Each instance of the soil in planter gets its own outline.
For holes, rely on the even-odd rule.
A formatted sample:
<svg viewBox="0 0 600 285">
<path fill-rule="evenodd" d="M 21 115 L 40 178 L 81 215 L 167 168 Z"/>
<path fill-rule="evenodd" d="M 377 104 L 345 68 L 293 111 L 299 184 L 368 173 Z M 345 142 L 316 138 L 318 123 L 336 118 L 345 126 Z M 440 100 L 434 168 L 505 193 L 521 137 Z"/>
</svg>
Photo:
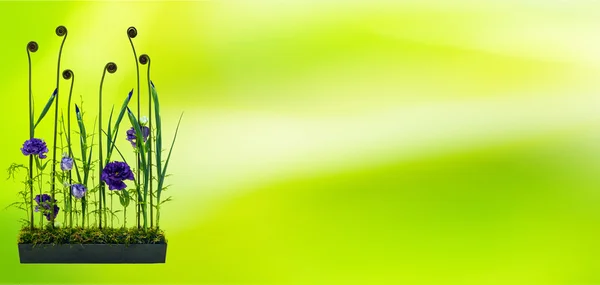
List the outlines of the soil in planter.
<svg viewBox="0 0 600 285">
<path fill-rule="evenodd" d="M 162 230 L 154 228 L 145 230 L 136 228 L 105 228 L 101 229 L 97 228 L 55 228 L 47 227 L 43 229 L 37 228 L 34 229 L 26 228 L 21 229 L 18 240 L 18 244 L 112 244 L 162 244 L 166 243 L 166 239 Z"/>
</svg>

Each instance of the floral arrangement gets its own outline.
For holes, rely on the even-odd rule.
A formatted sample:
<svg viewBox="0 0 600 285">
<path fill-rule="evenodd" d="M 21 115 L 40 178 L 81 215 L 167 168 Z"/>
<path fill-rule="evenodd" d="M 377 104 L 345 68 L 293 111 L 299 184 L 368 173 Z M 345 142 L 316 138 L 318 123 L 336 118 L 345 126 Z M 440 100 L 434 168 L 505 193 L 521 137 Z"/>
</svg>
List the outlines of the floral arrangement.
<svg viewBox="0 0 600 285">
<path fill-rule="evenodd" d="M 22 190 L 18 193 L 20 201 L 10 204 L 24 211 L 23 225 L 18 244 L 39 244 L 86 243 L 94 244 L 117 243 L 165 243 L 164 234 L 160 228 L 161 206 L 172 198 L 164 199 L 162 194 L 166 191 L 165 178 L 182 116 L 181 114 L 168 152 L 164 151 L 159 99 L 156 87 L 150 79 L 150 58 L 146 53 L 138 57 L 132 40 L 138 35 L 135 27 L 127 28 L 127 35 L 133 51 L 137 75 L 137 86 L 126 94 L 117 112 L 112 107 L 107 122 L 103 116 L 102 88 L 107 74 L 115 74 L 118 66 L 112 62 L 107 63 L 102 72 L 98 96 L 98 108 L 92 129 L 90 127 L 89 112 L 84 111 L 83 98 L 79 104 L 71 102 L 75 76 L 73 70 L 65 69 L 62 73 L 63 80 L 70 81 L 65 114 L 60 107 L 59 98 L 66 94 L 60 86 L 62 50 L 68 34 L 65 26 L 58 26 L 55 33 L 63 39 L 59 51 L 55 89 L 37 117 L 32 92 L 31 57 L 38 49 L 38 44 L 33 40 L 26 45 L 29 65 L 29 136 L 22 145 L 21 152 L 28 160 L 28 164 L 13 163 L 8 169 L 9 177 L 14 177 L 21 169 L 26 171 Z M 140 103 L 140 64 L 147 66 L 148 105 L 144 117 Z M 52 110 L 54 114 L 53 135 L 50 141 L 35 135 L 40 123 Z M 137 103 L 135 113 L 130 109 L 135 88 Z M 128 223 L 128 212 L 135 212 L 135 221 Z M 127 152 L 132 152 L 131 157 L 135 157 L 135 161 L 126 161 Z M 119 131 L 127 124 L 125 133 Z"/>
</svg>

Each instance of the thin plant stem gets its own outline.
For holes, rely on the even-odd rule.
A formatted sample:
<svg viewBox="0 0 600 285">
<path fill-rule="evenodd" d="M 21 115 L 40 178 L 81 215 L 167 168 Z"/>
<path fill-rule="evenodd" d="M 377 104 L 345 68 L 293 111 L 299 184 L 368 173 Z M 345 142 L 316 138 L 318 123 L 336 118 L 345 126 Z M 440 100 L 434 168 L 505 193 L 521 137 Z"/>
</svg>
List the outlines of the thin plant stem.
<svg viewBox="0 0 600 285">
<path fill-rule="evenodd" d="M 57 133 L 58 124 L 57 120 L 58 120 L 59 94 L 60 63 L 62 54 L 62 50 L 67 36 L 67 30 L 64 26 L 60 26 L 56 28 L 56 34 L 60 37 L 64 36 L 59 50 L 57 72 L 56 78 L 55 117 L 54 123 L 53 142 L 53 158 L 52 162 L 51 183 L 51 195 L 52 201 L 55 201 L 55 196 L 56 162 Z M 51 222 L 52 227 L 54 228 L 55 215 L 52 215 Z"/>
<path fill-rule="evenodd" d="M 117 64 L 110 62 L 106 64 L 103 72 L 100 84 L 99 95 L 99 110 L 98 117 L 99 115 L 98 123 L 99 143 L 99 177 L 101 177 L 103 168 L 104 168 L 103 161 L 102 136 L 101 137 L 102 131 L 102 89 L 105 76 L 107 71 L 110 73 L 114 73 L 117 69 Z M 103 201 L 106 205 L 105 192 L 105 186 L 102 180 L 100 178 L 99 187 L 100 204 L 99 208 L 103 211 Z M 100 215 L 99 222 L 99 228 L 102 229 L 102 215 Z"/>
<path fill-rule="evenodd" d="M 63 171 L 60 175 L 60 180 L 62 183 L 63 187 L 62 191 L 63 195 L 63 206 L 66 210 L 67 206 L 66 187 L 64 186 L 65 178 L 66 175 Z M 63 127 L 63 131 L 60 132 L 61 135 L 60 138 L 61 151 L 64 150 L 64 140 L 63 136 L 64 132 L 64 115 L 61 110 L 61 117 L 60 121 Z M 66 221 L 67 215 L 63 215 L 63 223 L 66 224 Z"/>
<path fill-rule="evenodd" d="M 105 78 L 106 68 L 103 71 L 103 73 L 100 85 L 99 102 L 99 123 L 98 127 L 100 133 L 102 130 L 102 89 L 104 78 Z M 103 163 L 102 142 L 102 138 L 100 138 L 99 141 L 99 176 L 103 175 L 102 174 L 102 169 L 104 168 Z M 102 209 L 102 198 L 104 185 L 101 179 L 99 187 L 99 193 L 100 199 L 99 204 L 99 208 Z M 100 215 L 99 220 L 99 228 L 102 229 L 102 215 Z"/>
<path fill-rule="evenodd" d="M 69 90 L 67 109 L 67 128 L 66 133 L 68 152 L 68 156 L 73 159 L 73 154 L 71 140 L 71 107 L 72 93 L 75 79 L 73 71 L 69 69 L 63 71 L 62 75 L 65 80 L 71 80 L 70 91 Z M 68 195 L 69 202 L 71 210 L 69 214 L 71 221 L 72 219 L 72 206 L 73 202 L 72 195 Z M 72 183 L 72 174 L 70 170 L 67 174 L 67 179 L 70 186 Z"/>
<path fill-rule="evenodd" d="M 114 192 L 111 191 L 110 195 L 110 199 L 111 205 L 110 204 L 111 220 L 111 228 L 114 228 L 114 219 L 113 212 L 114 214 L 113 205 L 113 198 Z"/>
<path fill-rule="evenodd" d="M 124 208 L 124 218 L 123 227 L 126 228 L 127 226 L 126 227 L 127 217 L 127 208 L 126 206 L 122 207 Z M 126 189 L 125 191 L 127 191 Z"/>
<path fill-rule="evenodd" d="M 42 192 L 42 184 L 43 186 L 42 174 L 39 168 L 35 168 L 37 169 L 37 173 L 39 188 L 40 202 L 40 206 L 41 206 Z M 42 207 L 39 207 L 38 207 L 40 214 L 40 229 L 43 229 L 43 211 Z M 40 163 L 38 163 L 38 158 L 36 156 L 36 165 Z"/>
<path fill-rule="evenodd" d="M 154 206 L 153 199 L 152 162 L 152 99 L 150 81 L 150 72 L 151 62 L 150 57 L 146 54 L 142 54 L 139 59 L 139 62 L 144 65 L 147 63 L 148 67 L 147 68 L 148 106 L 148 120 L 149 134 L 147 139 L 148 149 L 148 173 L 149 177 L 148 179 L 149 183 L 150 201 L 150 227 L 152 228 L 154 223 L 153 220 L 153 210 Z"/>
<path fill-rule="evenodd" d="M 77 227 L 79 224 L 79 220 L 78 215 L 75 215 L 75 226 Z M 77 203 L 75 203 L 74 206 L 75 213 L 77 213 L 78 209 L 77 208 Z"/>
<path fill-rule="evenodd" d="M 135 48 L 131 38 L 137 37 L 137 31 L 135 27 L 129 27 L 127 30 L 128 39 L 129 39 L 132 49 L 136 66 L 137 90 L 137 117 L 140 118 L 140 88 L 139 67 L 138 60 Z M 140 181 L 140 155 L 138 151 L 136 154 L 136 181 Z M 140 229 L 140 213 L 141 201 L 138 201 L 137 218 L 137 225 Z M 139 194 L 140 189 L 137 189 Z"/>
<path fill-rule="evenodd" d="M 33 101 L 32 92 L 32 78 L 31 57 L 31 53 L 38 51 L 38 44 L 34 41 L 32 41 L 27 44 L 28 67 L 29 95 L 29 119 L 30 135 L 30 139 L 33 139 L 34 135 Z M 30 227 L 32 231 L 34 228 L 34 215 L 33 198 L 34 200 L 33 191 L 33 155 L 30 155 L 29 160 L 29 179 L 28 179 L 30 191 L 30 196 L 31 200 L 29 204 L 31 213 L 30 218 Z"/>
<path fill-rule="evenodd" d="M 96 192 L 94 192 L 94 199 L 96 207 L 96 213 L 95 220 L 95 224 L 98 225 L 99 221 L 98 214 L 99 216 L 99 206 L 98 193 Z M 95 185 L 94 180 L 94 176 L 92 176 L 92 185 Z"/>
</svg>

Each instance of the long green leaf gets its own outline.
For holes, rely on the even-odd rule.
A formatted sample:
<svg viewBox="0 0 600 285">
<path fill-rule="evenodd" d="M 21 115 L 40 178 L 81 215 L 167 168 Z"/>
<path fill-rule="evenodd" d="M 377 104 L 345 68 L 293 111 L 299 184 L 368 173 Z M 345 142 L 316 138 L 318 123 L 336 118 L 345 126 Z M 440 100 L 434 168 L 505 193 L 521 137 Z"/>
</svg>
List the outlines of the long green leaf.
<svg viewBox="0 0 600 285">
<path fill-rule="evenodd" d="M 162 170 L 162 174 L 159 178 L 159 183 L 157 191 L 157 200 L 160 204 L 160 196 L 162 191 L 162 187 L 164 182 L 164 178 L 166 177 L 167 169 L 174 145 L 176 140 L 182 117 L 183 117 L 183 112 L 180 116 L 175 132 L 171 146 L 166 160 L 165 163 L 164 169 Z"/>
<path fill-rule="evenodd" d="M 144 220 L 144 228 L 146 227 L 147 215 L 147 203 L 146 205 L 148 194 L 148 190 L 149 168 L 146 164 L 145 146 L 143 139 L 143 134 L 139 123 L 135 116 L 128 107 L 127 109 L 129 118 L 132 125 L 133 125 L 136 132 L 136 147 L 140 154 L 141 161 L 140 165 L 139 165 L 144 174 L 144 180 L 143 199 L 138 190 L 138 194 L 143 200 L 142 209 Z"/>
<path fill-rule="evenodd" d="M 107 163 L 110 159 L 110 154 L 112 139 L 112 134 L 111 129 L 113 110 L 114 112 L 114 105 L 111 109 L 111 111 L 109 117 L 108 125 L 107 142 L 107 154 L 106 161 Z"/>
<path fill-rule="evenodd" d="M 112 143 L 110 141 L 109 143 L 111 146 L 107 155 L 110 156 L 112 153 L 116 144 L 116 141 L 118 137 L 119 127 L 121 122 L 124 115 L 127 110 L 128 103 L 129 103 L 133 93 L 133 89 L 132 89 L 126 98 L 123 103 L 115 124 L 113 131 L 115 133 L 111 135 L 111 136 L 113 140 Z M 110 130 L 109 128 L 109 132 L 110 134 Z"/>
<path fill-rule="evenodd" d="M 87 165 L 85 161 L 84 162 L 84 166 L 85 164 L 84 171 L 84 176 L 83 183 L 87 188 L 89 178 L 89 174 L 91 169 L 91 164 L 93 152 L 94 147 L 89 147 L 89 154 L 87 160 Z M 93 145 L 94 141 L 95 133 L 92 133 L 91 137 L 91 141 L 90 145 Z M 93 130 L 94 129 L 95 129 L 97 122 L 97 117 L 94 122 Z"/>
<path fill-rule="evenodd" d="M 114 148 L 117 152 L 121 158 L 123 162 L 127 163 L 129 165 L 121 152 L 120 152 L 119 148 L 115 146 Z M 108 134 L 103 130 L 102 130 L 105 135 Z"/>
<path fill-rule="evenodd" d="M 86 168 L 87 168 L 86 164 L 87 158 L 87 139 L 85 127 L 82 116 L 81 112 L 78 106 L 75 104 L 76 117 L 80 131 L 79 133 L 80 137 L 80 143 L 81 151 L 83 166 L 84 177 L 85 177 L 87 172 Z M 77 177 L 80 179 L 79 183 L 84 183 L 85 185 L 84 181 L 81 181 L 81 177 Z"/>
<path fill-rule="evenodd" d="M 143 135 L 138 121 L 135 116 L 131 111 L 129 108 L 127 108 L 128 114 L 130 121 L 134 128 L 136 132 L 136 147 L 140 153 L 141 155 L 141 164 L 140 166 L 141 170 L 145 172 L 147 167 L 146 166 L 146 160 L 145 149 L 143 139 Z"/>
<path fill-rule="evenodd" d="M 155 109 L 154 116 L 155 114 L 156 134 L 156 141 L 155 150 L 156 164 L 157 174 L 160 178 L 162 175 L 162 162 L 161 158 L 162 148 L 162 132 L 160 112 L 160 106 L 157 92 L 154 85 L 151 81 L 152 96 L 154 104 Z"/>
<path fill-rule="evenodd" d="M 57 95 L 58 89 L 55 89 L 47 103 L 43 110 L 34 126 L 34 130 L 37 126 L 45 116 L 48 111 L 53 103 Z"/>
</svg>

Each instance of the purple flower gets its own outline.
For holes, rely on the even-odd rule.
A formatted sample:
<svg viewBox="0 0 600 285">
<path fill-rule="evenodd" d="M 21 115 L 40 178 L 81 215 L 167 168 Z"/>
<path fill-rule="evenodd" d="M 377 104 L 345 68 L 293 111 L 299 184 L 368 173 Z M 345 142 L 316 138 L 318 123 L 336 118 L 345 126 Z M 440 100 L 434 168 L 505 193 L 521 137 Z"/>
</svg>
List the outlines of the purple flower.
<svg viewBox="0 0 600 285">
<path fill-rule="evenodd" d="M 37 195 L 34 199 L 38 205 L 35 208 L 34 212 L 38 212 L 40 211 L 40 207 L 42 208 L 42 212 L 48 221 L 52 220 L 52 217 L 56 217 L 58 213 L 60 208 L 56 205 L 55 206 L 55 202 L 51 197 L 51 196 L 47 194 L 42 194 L 44 195 Z M 51 211 L 52 207 L 53 205 L 53 211 Z"/>
<path fill-rule="evenodd" d="M 65 155 L 62 159 L 60 165 L 62 171 L 69 171 L 72 169 L 73 165 L 73 159 Z"/>
<path fill-rule="evenodd" d="M 42 159 L 47 158 L 45 154 L 49 151 L 48 150 L 46 143 L 42 140 L 37 138 L 33 138 L 24 142 L 23 146 L 21 149 L 22 153 L 27 156 L 30 155 L 38 155 L 40 159 Z"/>
<path fill-rule="evenodd" d="M 121 162 L 115 161 L 107 164 L 104 168 L 101 175 L 101 180 L 109 185 L 109 190 L 121 190 L 127 187 L 123 180 L 134 180 L 134 176 L 129 166 L 125 162 Z"/>
<path fill-rule="evenodd" d="M 78 199 L 80 199 L 85 196 L 85 194 L 87 190 L 85 186 L 81 184 L 73 184 L 71 187 L 71 191 L 72 195 Z"/>
<path fill-rule="evenodd" d="M 127 136 L 127 140 L 131 143 L 133 147 L 136 147 L 136 132 L 134 127 L 132 127 L 126 132 Z M 150 129 L 146 126 L 141 126 L 142 135 L 143 135 L 144 142 L 146 142 L 148 137 L 150 133 Z"/>
<path fill-rule="evenodd" d="M 40 204 L 42 202 L 47 202 L 52 200 L 51 196 L 47 194 L 42 194 L 44 195 L 36 195 L 36 197 L 34 199 L 37 204 Z M 40 199 L 41 197 L 41 201 Z"/>
</svg>

